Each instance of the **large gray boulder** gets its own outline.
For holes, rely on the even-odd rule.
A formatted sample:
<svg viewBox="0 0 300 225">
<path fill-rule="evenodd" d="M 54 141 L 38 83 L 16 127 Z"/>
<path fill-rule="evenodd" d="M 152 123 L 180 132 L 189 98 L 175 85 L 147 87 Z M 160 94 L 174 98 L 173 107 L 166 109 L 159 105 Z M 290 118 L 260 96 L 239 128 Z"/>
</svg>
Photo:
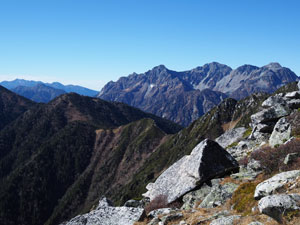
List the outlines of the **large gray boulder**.
<svg viewBox="0 0 300 225">
<path fill-rule="evenodd" d="M 287 119 L 284 117 L 280 119 L 279 119 L 276 124 L 270 137 L 269 142 L 270 146 L 273 147 L 276 145 L 281 144 L 282 144 L 288 140 L 290 139 L 291 133 L 291 126 Z"/>
<path fill-rule="evenodd" d="M 214 178 L 222 176 L 230 172 L 238 170 L 238 162 L 225 150 L 216 142 L 206 139 L 199 143 L 192 151 L 190 155 L 186 155 L 175 163 L 160 175 L 154 183 L 149 183 L 146 187 L 148 191 L 142 195 L 148 197 L 152 200 L 159 195 L 166 195 L 168 203 L 172 202 L 192 190 L 206 182 Z"/>
<path fill-rule="evenodd" d="M 62 225 L 120 225 L 118 224 L 127 225 L 132 225 L 141 218 L 144 214 L 144 209 L 131 207 L 113 207 L 109 201 L 105 197 L 99 201 L 99 204 L 97 208 L 89 213 L 77 216 Z"/>
<path fill-rule="evenodd" d="M 251 114 L 251 118 L 252 124 L 251 123 L 252 128 L 253 128 L 259 124 L 262 123 L 268 123 L 276 121 L 282 117 L 289 115 L 290 111 L 287 107 L 286 107 L 282 105 L 278 104 L 273 106 L 262 110 L 252 115 Z"/>
<path fill-rule="evenodd" d="M 296 210 L 300 210 L 300 195 L 296 194 L 288 194 L 290 195 L 285 194 L 281 194 L 279 195 L 275 195 L 267 196 L 263 198 L 259 201 L 258 206 L 260 212 L 269 216 L 280 222 L 281 222 L 281 218 L 283 214 Z"/>
<path fill-rule="evenodd" d="M 255 199 L 259 199 L 265 196 L 273 194 L 274 192 L 275 191 L 282 187 L 287 183 L 295 179 L 299 176 L 300 176 L 300 170 L 292 170 L 294 171 L 283 172 L 276 175 L 262 182 L 257 185 L 255 190 L 254 197 Z"/>
<path fill-rule="evenodd" d="M 224 148 L 225 148 L 231 144 L 237 141 L 242 138 L 244 133 L 245 133 L 246 129 L 245 127 L 239 127 L 237 128 L 231 129 L 227 131 L 216 139 L 215 141 L 221 146 Z"/>
<path fill-rule="evenodd" d="M 282 105 L 286 105 L 286 101 L 283 97 L 283 94 L 281 93 L 279 94 L 277 94 L 273 96 L 268 97 L 262 104 L 263 107 L 271 107 L 275 105 L 281 104 Z"/>
</svg>

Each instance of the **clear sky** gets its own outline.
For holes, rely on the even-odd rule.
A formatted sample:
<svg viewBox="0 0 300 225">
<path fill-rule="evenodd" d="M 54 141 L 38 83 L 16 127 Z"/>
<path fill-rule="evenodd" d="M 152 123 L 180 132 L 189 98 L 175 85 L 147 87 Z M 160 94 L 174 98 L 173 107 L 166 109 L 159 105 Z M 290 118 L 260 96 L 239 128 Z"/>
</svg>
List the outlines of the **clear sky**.
<svg viewBox="0 0 300 225">
<path fill-rule="evenodd" d="M 106 83 L 111 80 L 116 80 L 133 72 L 142 73 L 157 65 L 164 64 L 170 69 L 179 71 L 186 70 L 214 61 L 226 64 L 234 68 L 244 64 L 250 64 L 262 66 L 271 62 L 278 62 L 283 66 L 291 68 L 296 74 L 300 76 L 300 0 L 292 0 L 165 0 L 54 0 L 0 0 L 0 81 L 21 78 L 46 81 L 57 81 L 67 84 L 78 84 L 98 90 Z"/>
</svg>

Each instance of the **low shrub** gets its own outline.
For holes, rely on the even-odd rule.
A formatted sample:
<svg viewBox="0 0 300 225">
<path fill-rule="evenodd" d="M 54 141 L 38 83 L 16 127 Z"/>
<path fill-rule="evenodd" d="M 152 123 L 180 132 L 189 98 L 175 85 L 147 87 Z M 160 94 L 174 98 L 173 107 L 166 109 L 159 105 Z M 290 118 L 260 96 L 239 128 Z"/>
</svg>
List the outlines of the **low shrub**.
<svg viewBox="0 0 300 225">
<path fill-rule="evenodd" d="M 165 195 L 159 195 L 156 197 L 150 202 L 145 206 L 145 210 L 147 214 L 153 210 L 162 208 L 166 208 L 168 207 L 168 203 L 167 196 Z"/>
<path fill-rule="evenodd" d="M 286 144 L 281 145 L 276 148 L 267 147 L 263 147 L 253 152 L 252 153 L 250 157 L 256 160 L 260 161 L 266 174 L 272 174 L 276 172 L 276 173 L 280 171 L 287 171 L 300 168 L 300 160 L 299 158 L 287 165 L 283 163 L 286 156 L 290 153 L 298 153 L 300 156 L 300 140 L 295 139 Z"/>
</svg>

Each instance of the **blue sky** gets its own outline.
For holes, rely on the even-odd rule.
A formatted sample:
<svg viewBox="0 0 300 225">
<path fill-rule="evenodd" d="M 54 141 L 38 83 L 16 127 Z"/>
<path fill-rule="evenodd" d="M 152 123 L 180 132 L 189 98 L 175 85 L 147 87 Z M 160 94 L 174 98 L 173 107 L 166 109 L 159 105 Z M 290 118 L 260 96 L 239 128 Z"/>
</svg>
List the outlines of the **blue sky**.
<svg viewBox="0 0 300 225">
<path fill-rule="evenodd" d="M 78 84 L 98 90 L 106 83 L 111 80 L 116 80 L 133 72 L 142 73 L 159 64 L 164 64 L 170 69 L 179 71 L 186 70 L 214 61 L 226 64 L 234 68 L 244 64 L 250 64 L 262 66 L 271 62 L 278 62 L 283 66 L 291 68 L 296 74 L 300 76 L 300 1 L 294 0 L 181 0 L 106 0 L 0 0 L 0 81 L 21 78 L 46 81 L 59 81 L 65 84 Z"/>
</svg>

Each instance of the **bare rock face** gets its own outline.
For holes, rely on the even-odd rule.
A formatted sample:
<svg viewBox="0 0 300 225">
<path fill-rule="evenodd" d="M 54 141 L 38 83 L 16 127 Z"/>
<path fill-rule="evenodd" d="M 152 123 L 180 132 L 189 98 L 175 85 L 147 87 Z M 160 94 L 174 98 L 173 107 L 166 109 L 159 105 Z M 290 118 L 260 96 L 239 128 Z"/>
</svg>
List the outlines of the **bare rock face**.
<svg viewBox="0 0 300 225">
<path fill-rule="evenodd" d="M 260 212 L 269 216 L 280 222 L 281 220 L 282 214 L 288 213 L 288 212 L 296 210 L 300 210 L 300 195 L 296 194 L 288 194 L 290 195 L 285 194 L 282 194 L 278 195 L 274 195 L 268 196 L 263 198 L 259 201 L 258 206 Z"/>
<path fill-rule="evenodd" d="M 227 131 L 216 139 L 215 141 L 221 146 L 224 148 L 225 148 L 229 145 L 237 141 L 242 138 L 244 133 L 246 130 L 247 129 L 243 127 L 239 127 Z"/>
<path fill-rule="evenodd" d="M 238 162 L 225 150 L 216 142 L 206 139 L 199 143 L 193 150 L 190 155 L 185 156 L 175 163 L 158 177 L 155 183 L 149 183 L 146 187 L 148 191 L 142 196 L 148 197 L 152 200 L 159 195 L 166 195 L 169 204 L 191 190 L 216 177 L 218 177 L 230 172 L 238 170 Z"/>
<path fill-rule="evenodd" d="M 284 172 L 277 174 L 274 176 L 264 181 L 257 185 L 255 190 L 254 197 L 255 199 L 259 199 L 265 196 L 273 194 L 274 192 L 275 191 L 282 187 L 282 186 L 290 181 L 296 179 L 299 175 L 300 177 L 300 170 L 294 170 L 292 171 Z"/>
<path fill-rule="evenodd" d="M 120 225 L 118 224 L 127 225 L 132 225 L 142 217 L 144 213 L 144 209 L 131 207 L 113 207 L 109 201 L 105 198 L 99 201 L 99 204 L 97 208 L 89 213 L 77 216 L 69 221 L 60 225 Z"/>
<path fill-rule="evenodd" d="M 284 116 L 283 118 L 279 119 L 275 126 L 273 131 L 271 135 L 269 140 L 269 144 L 273 147 L 278 144 L 282 144 L 286 141 L 290 139 L 291 133 L 291 126 L 290 124 Z"/>
</svg>

